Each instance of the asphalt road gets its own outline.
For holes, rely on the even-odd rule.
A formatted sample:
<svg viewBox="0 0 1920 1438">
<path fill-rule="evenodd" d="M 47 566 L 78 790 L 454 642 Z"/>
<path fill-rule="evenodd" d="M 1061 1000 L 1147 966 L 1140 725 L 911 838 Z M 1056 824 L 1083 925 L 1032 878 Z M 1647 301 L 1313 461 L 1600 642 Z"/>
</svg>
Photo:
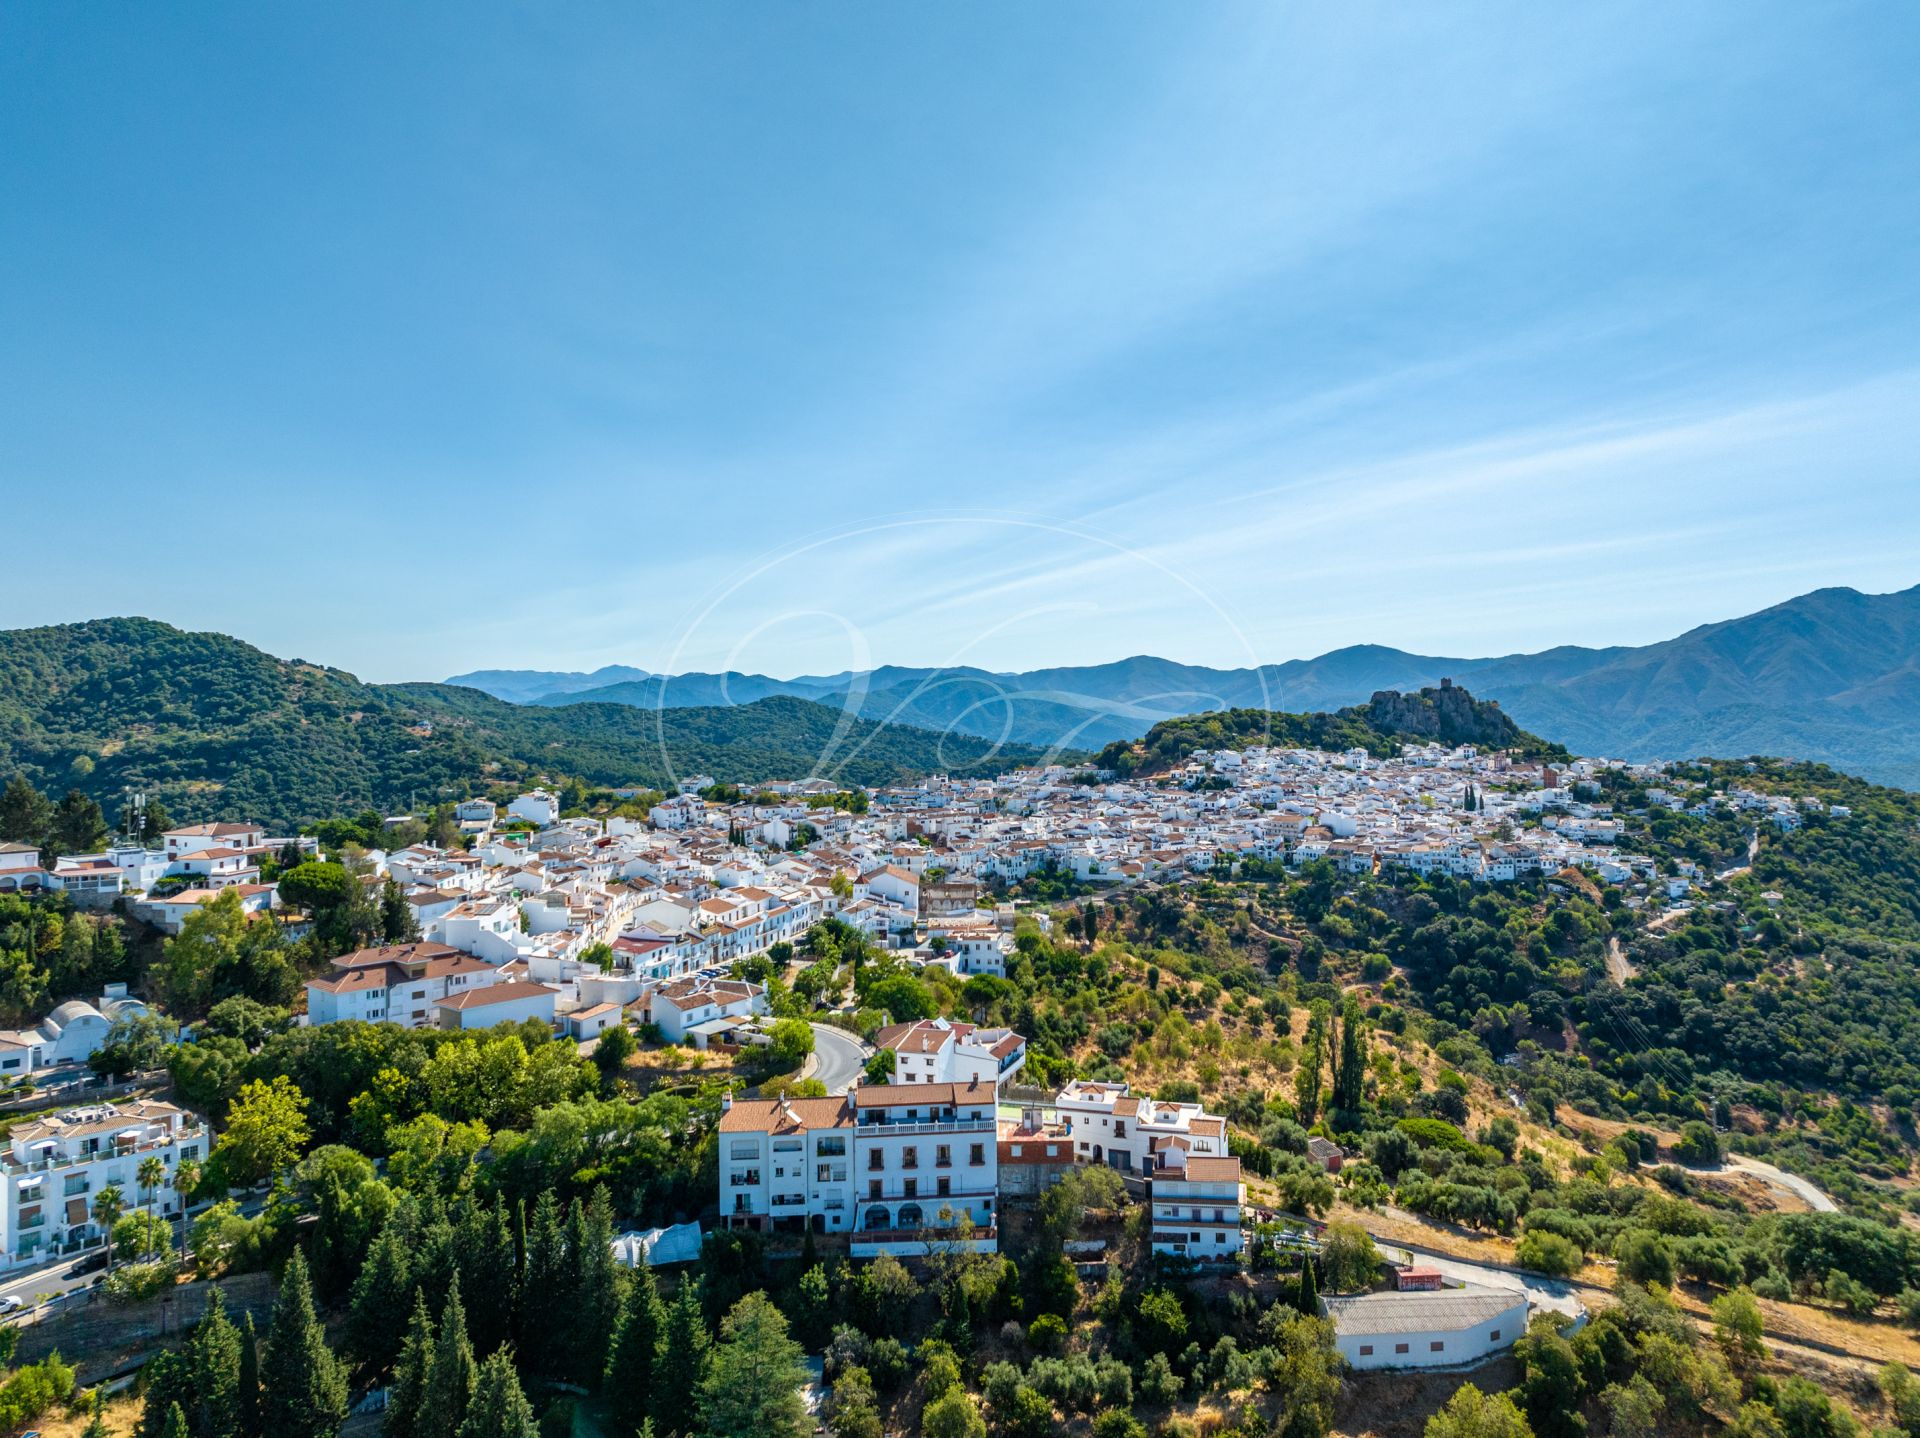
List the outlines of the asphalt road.
<svg viewBox="0 0 1920 1438">
<path fill-rule="evenodd" d="M 855 1036 L 842 1029 L 824 1023 L 811 1023 L 816 1042 L 815 1051 L 816 1065 L 812 1076 L 819 1079 L 831 1094 L 842 1094 L 859 1079 L 871 1049 Z"/>
</svg>

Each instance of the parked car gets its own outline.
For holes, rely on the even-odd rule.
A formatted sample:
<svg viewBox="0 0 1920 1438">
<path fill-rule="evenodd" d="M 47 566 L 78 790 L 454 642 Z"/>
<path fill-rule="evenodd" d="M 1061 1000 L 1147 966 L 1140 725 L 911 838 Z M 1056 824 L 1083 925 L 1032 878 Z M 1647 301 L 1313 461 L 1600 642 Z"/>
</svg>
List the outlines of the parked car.
<svg viewBox="0 0 1920 1438">
<path fill-rule="evenodd" d="M 79 1277 L 107 1267 L 110 1252 L 104 1247 L 96 1251 L 83 1255 L 65 1271 L 67 1277 Z"/>
<path fill-rule="evenodd" d="M 25 1306 L 24 1301 L 17 1296 L 8 1295 L 0 1298 L 0 1315 L 11 1314 L 20 1310 Z"/>
</svg>

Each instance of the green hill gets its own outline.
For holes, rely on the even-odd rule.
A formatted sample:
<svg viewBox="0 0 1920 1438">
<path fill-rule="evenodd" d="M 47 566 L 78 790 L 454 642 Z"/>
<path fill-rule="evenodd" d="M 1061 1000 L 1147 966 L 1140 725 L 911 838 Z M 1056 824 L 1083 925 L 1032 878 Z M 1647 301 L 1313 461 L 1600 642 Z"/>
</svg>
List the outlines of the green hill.
<svg viewBox="0 0 1920 1438">
<path fill-rule="evenodd" d="M 1176 766 L 1196 751 L 1268 746 L 1333 750 L 1361 749 L 1377 757 L 1391 756 L 1406 742 L 1438 742 L 1451 746 L 1469 744 L 1536 757 L 1566 758 L 1567 750 L 1520 729 L 1495 701 L 1478 700 L 1459 686 L 1445 685 L 1403 694 L 1389 689 L 1377 693 L 1364 705 L 1349 706 L 1331 713 L 1295 714 L 1243 707 L 1158 722 L 1139 743 L 1115 742 L 1100 752 L 1096 763 L 1123 775 L 1159 773 Z"/>
<path fill-rule="evenodd" d="M 837 709 L 787 696 L 736 707 L 648 711 L 607 703 L 524 709 L 471 689 L 431 684 L 373 685 L 321 664 L 279 659 L 225 635 L 187 632 L 149 619 L 119 618 L 0 633 L 0 774 L 18 770 L 48 792 L 83 789 L 113 812 L 125 786 L 159 794 L 177 820 L 248 816 L 280 827 L 366 808 L 403 809 L 505 783 L 571 775 L 601 785 L 667 785 L 677 775 L 702 772 L 743 783 L 816 774 L 873 786 L 935 772 L 993 772 L 1043 758 L 1039 750 L 848 718 Z"/>
</svg>

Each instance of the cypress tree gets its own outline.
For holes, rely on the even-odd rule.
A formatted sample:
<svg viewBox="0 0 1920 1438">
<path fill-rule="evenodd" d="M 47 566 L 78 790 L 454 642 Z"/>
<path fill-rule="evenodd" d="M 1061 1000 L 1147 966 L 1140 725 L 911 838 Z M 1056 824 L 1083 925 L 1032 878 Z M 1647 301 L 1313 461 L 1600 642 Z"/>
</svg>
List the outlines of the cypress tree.
<svg viewBox="0 0 1920 1438">
<path fill-rule="evenodd" d="M 557 1200 L 550 1189 L 539 1195 L 526 1239 L 526 1253 L 521 1286 L 521 1360 L 528 1372 L 557 1377 L 570 1327 L 571 1274 Z"/>
<path fill-rule="evenodd" d="M 467 1331 L 464 1311 L 456 1276 L 444 1307 L 414 1431 L 414 1438 L 453 1438 L 464 1418 L 479 1374 Z"/>
<path fill-rule="evenodd" d="M 626 1296 L 609 1354 L 604 1380 L 606 1397 L 620 1436 L 633 1434 L 645 1423 L 667 1316 L 652 1271 L 643 1264 L 636 1270 Z"/>
<path fill-rule="evenodd" d="M 216 1287 L 208 1289 L 204 1315 L 186 1347 L 193 1397 L 190 1425 L 195 1438 L 232 1438 L 239 1428 L 242 1336 L 226 1316 L 222 1292 Z"/>
<path fill-rule="evenodd" d="M 1334 1088 L 1334 1109 L 1350 1115 L 1359 1109 L 1363 1096 L 1364 1070 L 1364 1055 L 1361 1032 L 1362 1018 L 1357 1001 L 1349 997 L 1346 1004 L 1342 1028 L 1340 1054 Z"/>
<path fill-rule="evenodd" d="M 352 1353 L 374 1370 L 384 1370 L 394 1361 L 404 1334 L 408 1295 L 413 1291 L 412 1257 L 394 1223 L 385 1224 L 369 1249 L 367 1259 L 352 1286 L 347 1336 Z"/>
<path fill-rule="evenodd" d="M 539 1429 L 511 1361 L 504 1352 L 496 1352 L 481 1368 L 467 1413 L 456 1438 L 538 1438 Z"/>
<path fill-rule="evenodd" d="M 162 1426 L 162 1438 L 191 1438 L 188 1422 L 180 1404 L 176 1402 L 170 1405 Z"/>
<path fill-rule="evenodd" d="M 261 1406 L 260 1427 L 270 1438 L 333 1438 L 347 1415 L 347 1384 L 341 1364 L 326 1344 L 324 1331 L 316 1316 L 307 1268 L 303 1255 L 296 1248 L 284 1273 L 260 1366 Z"/>
<path fill-rule="evenodd" d="M 413 1438 L 418 1429 L 420 1410 L 433 1362 L 435 1347 L 432 1322 L 423 1296 L 416 1290 L 410 1320 L 395 1364 L 383 1429 L 388 1438 Z"/>
<path fill-rule="evenodd" d="M 1303 1314 L 1313 1317 L 1319 1317 L 1317 1284 L 1312 1256 L 1308 1254 L 1303 1256 L 1302 1270 L 1295 1305 Z"/>
<path fill-rule="evenodd" d="M 240 1328 L 239 1374 L 236 1392 L 236 1432 L 239 1438 L 260 1438 L 259 1346 L 252 1314 L 247 1313 Z"/>
<path fill-rule="evenodd" d="M 698 1282 L 689 1277 L 682 1280 L 673 1304 L 668 1309 L 663 1339 L 655 1366 L 652 1418 L 661 1433 L 689 1433 L 695 1430 L 697 1401 L 707 1371 L 711 1341 L 702 1306 Z"/>
</svg>

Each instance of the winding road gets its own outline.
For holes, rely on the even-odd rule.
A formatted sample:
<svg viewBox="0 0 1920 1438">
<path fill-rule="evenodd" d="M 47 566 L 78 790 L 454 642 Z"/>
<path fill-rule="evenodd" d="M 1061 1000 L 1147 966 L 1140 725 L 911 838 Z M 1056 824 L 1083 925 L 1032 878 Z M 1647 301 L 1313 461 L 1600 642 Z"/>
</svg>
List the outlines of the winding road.
<svg viewBox="0 0 1920 1438">
<path fill-rule="evenodd" d="M 809 1076 L 819 1079 L 831 1094 L 843 1093 L 859 1080 L 866 1061 L 873 1051 L 856 1036 L 842 1029 L 823 1023 L 810 1023 L 816 1040 L 812 1071 Z"/>
</svg>

